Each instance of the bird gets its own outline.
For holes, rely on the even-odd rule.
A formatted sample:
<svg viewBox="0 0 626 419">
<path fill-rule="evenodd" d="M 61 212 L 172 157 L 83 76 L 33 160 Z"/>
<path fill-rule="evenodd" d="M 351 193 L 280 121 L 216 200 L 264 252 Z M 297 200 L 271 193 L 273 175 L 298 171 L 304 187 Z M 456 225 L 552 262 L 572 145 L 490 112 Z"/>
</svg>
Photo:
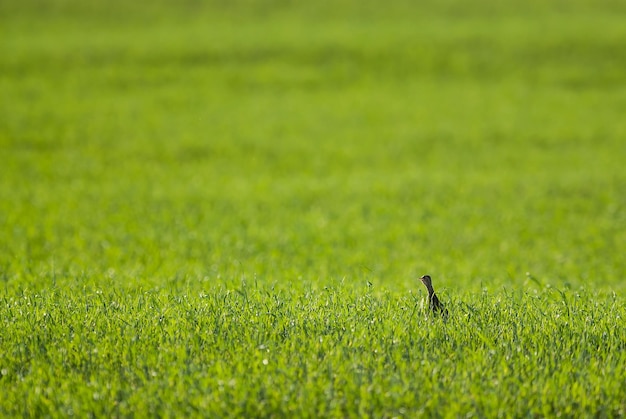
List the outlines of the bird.
<svg viewBox="0 0 626 419">
<path fill-rule="evenodd" d="M 419 278 L 426 287 L 428 291 L 428 296 L 429 308 L 434 314 L 441 315 L 445 317 L 449 316 L 448 315 L 448 311 L 440 301 L 437 296 L 432 285 L 432 281 L 430 275 L 424 275 Z"/>
</svg>

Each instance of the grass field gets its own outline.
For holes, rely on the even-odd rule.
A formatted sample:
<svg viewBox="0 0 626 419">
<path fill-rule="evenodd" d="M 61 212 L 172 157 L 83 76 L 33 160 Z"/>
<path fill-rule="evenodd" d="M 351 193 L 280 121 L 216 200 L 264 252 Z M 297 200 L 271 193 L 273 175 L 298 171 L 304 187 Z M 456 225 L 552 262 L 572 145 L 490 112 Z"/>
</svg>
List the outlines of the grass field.
<svg viewBox="0 0 626 419">
<path fill-rule="evenodd" d="M 391 0 L 383 5 L 370 1 L 156 1 L 144 6 L 118 0 L 0 0 L 0 417 L 132 416 L 291 417 L 626 416 L 626 257 L 626 25 L 626 5 L 621 1 L 425 1 Z M 428 272 L 450 314 L 449 320 L 429 317 L 418 276 Z"/>
</svg>

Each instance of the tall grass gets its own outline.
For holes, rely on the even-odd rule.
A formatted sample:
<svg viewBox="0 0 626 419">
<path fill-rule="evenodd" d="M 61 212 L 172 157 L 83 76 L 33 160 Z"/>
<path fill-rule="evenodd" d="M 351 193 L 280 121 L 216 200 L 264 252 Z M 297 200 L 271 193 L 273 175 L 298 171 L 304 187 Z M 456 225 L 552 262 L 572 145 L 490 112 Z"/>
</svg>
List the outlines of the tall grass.
<svg viewBox="0 0 626 419">
<path fill-rule="evenodd" d="M 323 288 L 275 289 L 244 283 L 234 289 L 221 286 L 209 292 L 191 293 L 132 289 L 128 292 L 87 287 L 77 294 L 57 289 L 5 297 L 2 303 L 3 335 L 2 384 L 11 390 L 1 401 L 3 415 L 38 416 L 92 415 L 99 416 L 161 415 L 256 416 L 453 416 L 536 416 L 575 415 L 620 416 L 624 414 L 624 373 L 626 328 L 622 327 L 625 305 L 616 295 L 548 288 L 526 292 L 505 289 L 497 293 L 464 294 L 447 302 L 452 315 L 446 320 L 429 316 L 421 296 L 340 285 Z"/>
</svg>

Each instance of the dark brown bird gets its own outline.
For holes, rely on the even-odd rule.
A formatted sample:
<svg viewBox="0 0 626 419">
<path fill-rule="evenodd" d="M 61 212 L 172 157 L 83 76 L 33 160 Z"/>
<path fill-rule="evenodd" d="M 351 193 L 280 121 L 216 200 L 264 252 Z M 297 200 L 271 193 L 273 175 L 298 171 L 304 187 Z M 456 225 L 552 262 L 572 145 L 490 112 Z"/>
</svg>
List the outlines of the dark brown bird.
<svg viewBox="0 0 626 419">
<path fill-rule="evenodd" d="M 432 285 L 431 277 L 428 275 L 423 275 L 420 279 L 422 283 L 427 287 L 428 293 L 429 309 L 435 314 L 441 315 L 447 318 L 448 314 L 448 311 L 443 305 L 438 298 L 436 294 Z"/>
</svg>

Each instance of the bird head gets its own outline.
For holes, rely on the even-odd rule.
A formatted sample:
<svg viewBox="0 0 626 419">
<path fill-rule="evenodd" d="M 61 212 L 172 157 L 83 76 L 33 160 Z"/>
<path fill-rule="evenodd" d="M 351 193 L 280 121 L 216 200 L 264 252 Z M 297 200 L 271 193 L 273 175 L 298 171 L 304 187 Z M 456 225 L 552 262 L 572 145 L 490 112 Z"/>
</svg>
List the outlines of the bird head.
<svg viewBox="0 0 626 419">
<path fill-rule="evenodd" d="M 419 278 L 425 286 L 430 287 L 432 286 L 431 277 L 428 275 L 424 275 Z"/>
</svg>

